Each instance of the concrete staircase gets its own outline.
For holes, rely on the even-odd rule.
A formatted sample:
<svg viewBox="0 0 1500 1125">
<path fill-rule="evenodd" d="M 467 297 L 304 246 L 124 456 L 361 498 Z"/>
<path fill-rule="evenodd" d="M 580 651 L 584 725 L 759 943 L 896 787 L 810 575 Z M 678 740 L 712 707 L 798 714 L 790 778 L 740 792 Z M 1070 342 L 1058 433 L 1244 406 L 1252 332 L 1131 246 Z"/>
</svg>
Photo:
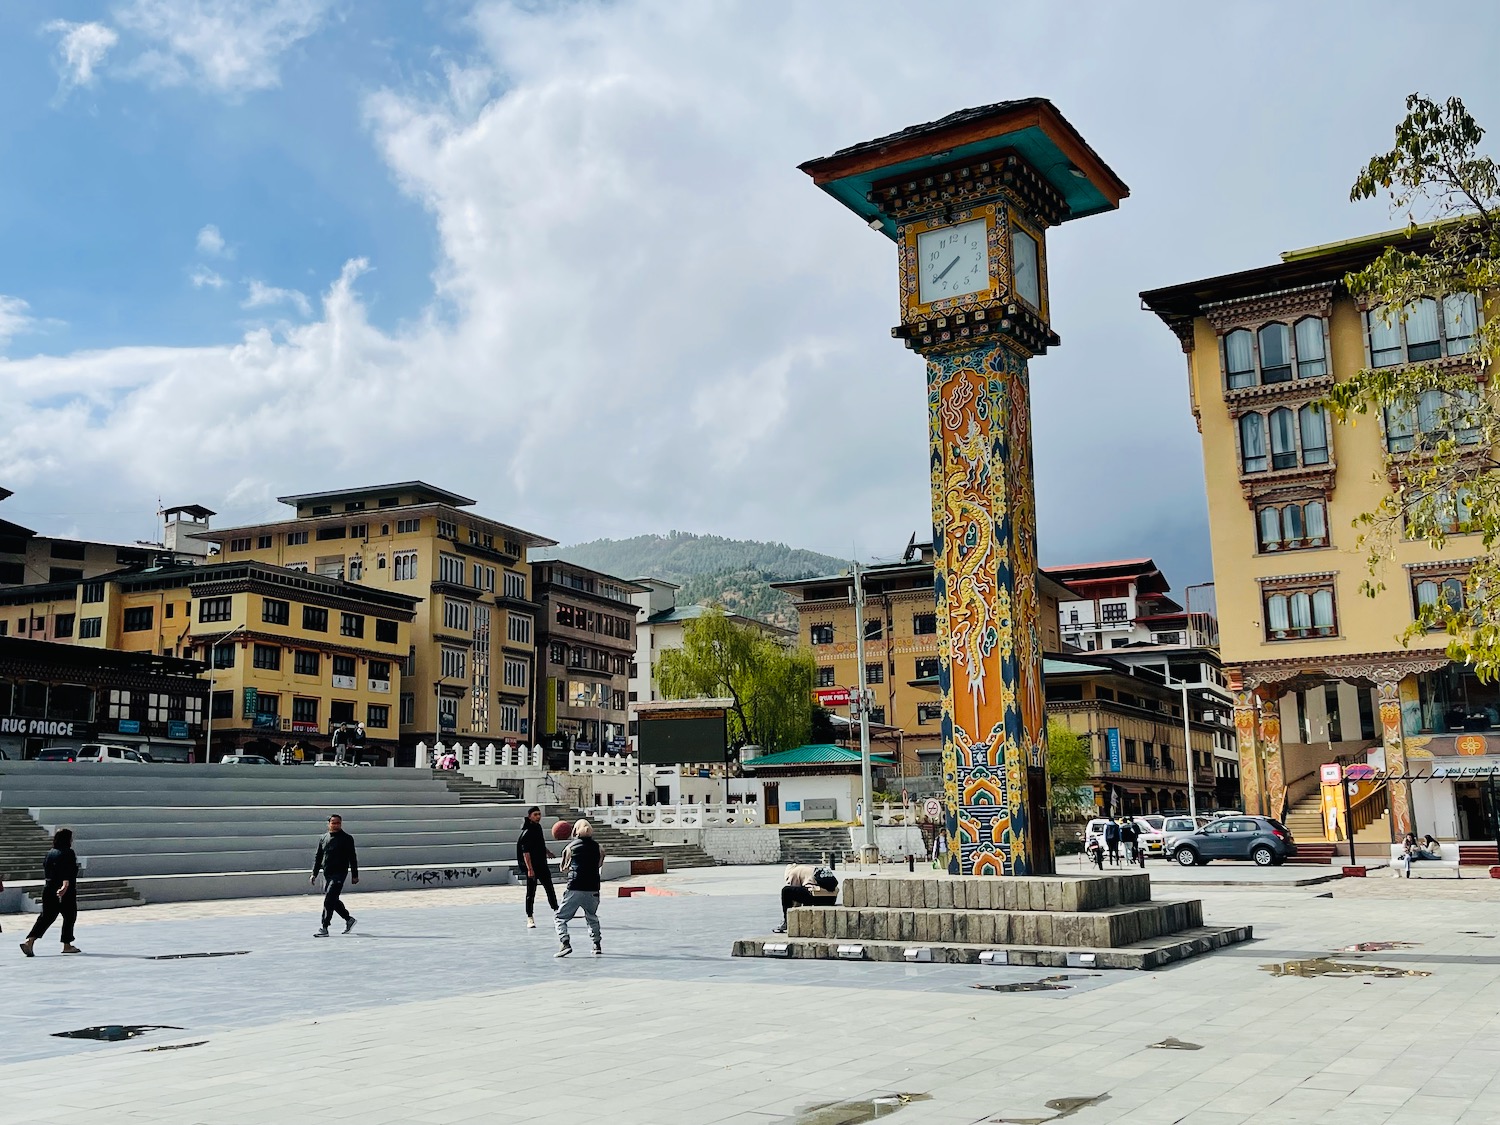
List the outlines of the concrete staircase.
<svg viewBox="0 0 1500 1125">
<path fill-rule="evenodd" d="M 781 827 L 779 834 L 779 839 L 782 861 L 786 863 L 804 863 L 827 865 L 842 860 L 853 851 L 848 828 L 819 828 Z"/>
<path fill-rule="evenodd" d="M 363 890 L 510 883 L 517 839 L 526 809 L 492 789 L 466 801 L 467 787 L 423 770 L 382 768 L 244 767 L 213 765 L 110 766 L 69 763 L 4 762 L 0 764 L 0 862 L 10 881 L 41 878 L 40 863 L 55 827 L 71 826 L 84 871 L 81 887 L 100 879 L 126 881 L 146 902 L 306 892 L 315 846 L 330 813 L 339 812 L 359 847 Z M 130 898 L 115 887 L 102 897 Z"/>
<path fill-rule="evenodd" d="M 118 879 L 80 879 L 77 894 L 79 910 L 127 907 L 144 905 L 140 893 L 126 881 Z M 28 902 L 22 906 L 28 912 L 38 912 L 42 909 L 43 893 L 41 887 L 30 887 L 25 892 Z"/>
<path fill-rule="evenodd" d="M 1152 902 L 1147 873 L 1124 873 L 1067 877 L 952 877 L 854 876 L 843 881 L 841 906 L 792 908 L 785 937 L 770 936 L 737 941 L 734 956 L 782 957 L 980 964 L 984 953 L 1001 964 L 1052 967 L 1152 969 L 1252 937 L 1249 926 L 1204 926 L 1199 900 Z"/>
<path fill-rule="evenodd" d="M 662 858 L 668 871 L 689 868 L 711 867 L 717 865 L 717 861 L 697 845 L 660 843 L 643 836 L 597 822 L 587 810 L 572 808 L 567 811 L 567 819 L 575 821 L 580 818 L 589 819 L 594 829 L 594 838 L 609 856 L 641 858 Z M 566 842 L 557 842 L 553 850 L 560 854 Z"/>
<path fill-rule="evenodd" d="M 514 804 L 517 800 L 516 796 L 502 791 L 495 786 L 485 784 L 454 771 L 433 771 L 433 775 L 441 779 L 449 790 L 458 795 L 461 804 Z"/>
</svg>

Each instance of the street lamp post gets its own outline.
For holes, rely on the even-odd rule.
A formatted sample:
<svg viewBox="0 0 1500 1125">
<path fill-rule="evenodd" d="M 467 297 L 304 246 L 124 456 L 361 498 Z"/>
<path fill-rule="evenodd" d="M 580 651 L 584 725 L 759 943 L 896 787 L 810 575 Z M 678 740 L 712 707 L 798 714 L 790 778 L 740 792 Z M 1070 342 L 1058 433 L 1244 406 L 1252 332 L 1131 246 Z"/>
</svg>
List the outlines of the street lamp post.
<svg viewBox="0 0 1500 1125">
<path fill-rule="evenodd" d="M 210 691 L 208 703 L 208 712 L 206 724 L 205 763 L 211 762 L 211 753 L 213 726 L 213 713 L 215 674 L 216 670 L 214 653 L 216 649 L 225 643 L 236 634 L 244 631 L 247 626 L 241 625 L 220 637 L 216 642 L 208 647 L 210 680 Z"/>
</svg>

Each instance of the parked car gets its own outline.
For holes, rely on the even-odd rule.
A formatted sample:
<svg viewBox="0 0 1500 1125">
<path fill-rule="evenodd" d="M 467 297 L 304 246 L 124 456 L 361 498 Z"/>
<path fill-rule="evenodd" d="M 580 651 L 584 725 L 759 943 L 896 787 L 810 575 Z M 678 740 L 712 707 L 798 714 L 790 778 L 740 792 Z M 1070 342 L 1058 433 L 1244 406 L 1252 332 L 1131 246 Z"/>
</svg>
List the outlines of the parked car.
<svg viewBox="0 0 1500 1125">
<path fill-rule="evenodd" d="M 1170 856 L 1181 866 L 1203 865 L 1213 859 L 1249 859 L 1259 866 L 1278 865 L 1298 853 L 1291 833 L 1280 821 L 1260 816 L 1219 817 L 1190 834 L 1177 836 Z"/>
<path fill-rule="evenodd" d="M 1177 845 L 1211 822 L 1211 817 L 1200 815 L 1196 817 L 1184 813 L 1182 814 L 1169 814 L 1164 818 L 1163 831 L 1163 855 L 1171 858 Z"/>
<path fill-rule="evenodd" d="M 80 763 L 111 764 L 124 763 L 145 764 L 150 760 L 149 755 L 145 755 L 133 748 L 124 746 L 107 744 L 84 744 L 77 749 L 75 760 Z"/>
<path fill-rule="evenodd" d="M 47 747 L 40 751 L 34 760 L 41 762 L 76 762 L 77 748 L 71 747 Z"/>
<path fill-rule="evenodd" d="M 231 765 L 275 765 L 271 761 L 259 755 L 247 754 L 227 754 L 220 760 L 220 764 Z"/>
<path fill-rule="evenodd" d="M 190 748 L 183 746 L 173 746 L 153 745 L 149 751 L 149 757 L 152 762 L 175 764 L 190 764 L 192 760 L 192 752 Z"/>
</svg>

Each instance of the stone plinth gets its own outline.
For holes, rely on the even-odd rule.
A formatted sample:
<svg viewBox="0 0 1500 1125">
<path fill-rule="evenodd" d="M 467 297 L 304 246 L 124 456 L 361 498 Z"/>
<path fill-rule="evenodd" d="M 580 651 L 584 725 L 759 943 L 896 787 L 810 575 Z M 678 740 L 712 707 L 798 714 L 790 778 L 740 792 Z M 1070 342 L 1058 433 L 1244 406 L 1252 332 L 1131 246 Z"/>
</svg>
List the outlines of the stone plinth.
<svg viewBox="0 0 1500 1125">
<path fill-rule="evenodd" d="M 1153 902 L 1147 873 L 1124 873 L 1065 877 L 851 877 L 842 884 L 840 906 L 796 908 L 789 912 L 787 936 L 746 939 L 734 944 L 735 956 L 763 956 L 767 942 L 785 946 L 784 956 L 837 958 L 839 946 L 860 945 L 865 959 L 901 961 L 912 948 L 929 949 L 933 962 L 978 963 L 984 951 L 1004 951 L 1006 964 L 1066 967 L 1070 957 L 1101 968 L 1151 968 L 1250 938 L 1250 927 L 1204 926 L 1199 900 Z"/>
</svg>

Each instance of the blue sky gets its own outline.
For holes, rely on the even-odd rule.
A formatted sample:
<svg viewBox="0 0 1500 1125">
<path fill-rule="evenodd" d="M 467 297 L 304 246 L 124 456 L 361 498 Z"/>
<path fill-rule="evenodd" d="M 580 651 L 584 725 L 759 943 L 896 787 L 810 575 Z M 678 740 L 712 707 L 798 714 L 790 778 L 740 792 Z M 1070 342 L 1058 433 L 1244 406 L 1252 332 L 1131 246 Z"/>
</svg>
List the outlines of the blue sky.
<svg viewBox="0 0 1500 1125">
<path fill-rule="evenodd" d="M 14 0 L 0 8 L 0 73 L 7 74 L 0 100 L 0 240 L 0 293 L 24 292 L 36 316 L 53 322 L 19 338 L 8 351 L 13 356 L 134 344 L 212 344 L 237 337 L 248 320 L 264 319 L 241 307 L 250 280 L 316 294 L 350 257 L 366 256 L 380 265 L 362 288 L 372 320 L 387 327 L 418 312 L 429 298 L 437 244 L 427 215 L 394 185 L 362 126 L 364 98 L 383 85 L 421 83 L 435 61 L 470 47 L 460 21 L 433 18 L 445 5 L 348 3 L 330 9 L 315 32 L 278 55 L 275 86 L 208 91 L 200 81 L 175 84 L 111 76 L 154 45 L 150 38 L 121 29 L 96 82 L 70 87 L 59 73 L 61 29 L 46 30 L 54 21 L 113 24 L 112 13 L 125 5 Z M 197 231 L 210 224 L 222 232 L 225 253 L 198 252 Z M 207 269 L 225 281 L 219 286 L 191 283 L 194 272 Z"/>
<path fill-rule="evenodd" d="M 276 495 L 418 477 L 479 498 L 483 511 L 566 543 L 674 528 L 785 542 L 841 555 L 890 556 L 929 527 L 923 365 L 888 336 L 897 315 L 893 248 L 814 189 L 797 163 L 959 108 L 1022 96 L 1048 96 L 1133 189 L 1120 212 L 1063 226 L 1048 237 L 1052 320 L 1064 343 L 1032 365 L 1041 555 L 1053 564 L 1152 554 L 1178 588 L 1210 577 L 1200 450 L 1177 341 L 1138 305 L 1139 290 L 1270 263 L 1282 251 L 1399 225 L 1381 203 L 1349 204 L 1348 185 L 1365 158 L 1388 145 L 1408 92 L 1462 96 L 1483 124 L 1500 125 L 1492 46 L 1500 40 L 1500 10 L 1484 4 L 1439 17 L 1410 4 L 932 3 L 925 27 L 897 34 L 912 9 L 893 0 L 630 0 L 545 4 L 499 0 L 115 0 L 103 4 L 12 0 L 0 9 L 0 358 L 0 485 L 16 491 L 0 514 L 50 533 L 125 539 L 152 537 L 157 503 L 205 503 L 223 525 L 273 516 Z"/>
</svg>

